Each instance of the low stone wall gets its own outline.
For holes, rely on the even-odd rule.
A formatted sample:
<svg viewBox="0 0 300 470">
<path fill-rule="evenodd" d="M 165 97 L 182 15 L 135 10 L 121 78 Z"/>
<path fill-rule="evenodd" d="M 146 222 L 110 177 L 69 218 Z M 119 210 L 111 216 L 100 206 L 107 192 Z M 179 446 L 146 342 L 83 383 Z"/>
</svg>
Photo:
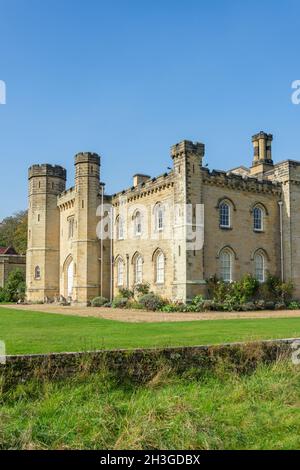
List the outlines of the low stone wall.
<svg viewBox="0 0 300 470">
<path fill-rule="evenodd" d="M 70 377 L 79 374 L 93 373 L 98 371 L 105 370 L 121 381 L 130 380 L 140 384 L 148 381 L 164 368 L 172 369 L 176 373 L 180 375 L 191 369 L 196 370 L 201 373 L 222 364 L 239 373 L 245 373 L 253 371 L 258 363 L 271 363 L 280 358 L 292 357 L 292 344 L 296 339 L 284 339 L 282 340 L 263 341 L 248 343 L 236 343 L 214 346 L 179 347 L 159 349 L 105 350 L 91 352 L 63 353 L 40 355 L 7 356 L 6 364 L 0 365 L 0 374 L 8 386 L 34 379 L 58 379 Z"/>
</svg>

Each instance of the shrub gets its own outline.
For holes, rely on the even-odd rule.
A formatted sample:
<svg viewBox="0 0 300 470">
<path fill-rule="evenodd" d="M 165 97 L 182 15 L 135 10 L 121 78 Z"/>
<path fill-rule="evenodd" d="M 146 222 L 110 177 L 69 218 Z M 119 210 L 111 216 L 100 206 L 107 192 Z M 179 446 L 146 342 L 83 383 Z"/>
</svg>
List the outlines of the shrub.
<svg viewBox="0 0 300 470">
<path fill-rule="evenodd" d="M 19 269 L 15 269 L 17 270 L 11 271 L 5 284 L 4 290 L 6 294 L 5 295 L 5 301 L 10 302 L 16 302 L 19 300 L 23 301 L 25 297 L 26 286 L 25 283 L 25 278 L 23 272 Z"/>
<path fill-rule="evenodd" d="M 120 290 L 119 288 L 119 293 L 118 297 L 121 298 L 132 299 L 134 296 L 134 291 L 126 288 L 121 288 Z"/>
<path fill-rule="evenodd" d="M 126 308 L 128 304 L 128 298 L 126 297 L 116 296 L 118 297 L 115 297 L 111 305 L 114 308 Z"/>
<path fill-rule="evenodd" d="M 108 303 L 108 299 L 104 297 L 100 296 L 95 298 L 94 298 L 91 303 L 92 307 L 101 307 Z"/>
<path fill-rule="evenodd" d="M 291 302 L 288 305 L 288 309 L 293 310 L 295 310 L 300 309 L 300 303 L 299 301 L 295 301 L 295 300 Z"/>
<path fill-rule="evenodd" d="M 139 298 L 139 302 L 145 310 L 154 311 L 161 309 L 164 305 L 165 304 L 163 300 L 160 296 L 156 295 L 153 293 L 149 293 L 144 295 Z"/>
<path fill-rule="evenodd" d="M 150 284 L 148 283 L 140 283 L 135 286 L 135 291 L 140 295 L 144 295 L 149 294 L 150 290 Z"/>
<path fill-rule="evenodd" d="M 9 302 L 9 295 L 6 290 L 1 287 L 0 288 L 0 303 L 3 302 Z"/>
</svg>

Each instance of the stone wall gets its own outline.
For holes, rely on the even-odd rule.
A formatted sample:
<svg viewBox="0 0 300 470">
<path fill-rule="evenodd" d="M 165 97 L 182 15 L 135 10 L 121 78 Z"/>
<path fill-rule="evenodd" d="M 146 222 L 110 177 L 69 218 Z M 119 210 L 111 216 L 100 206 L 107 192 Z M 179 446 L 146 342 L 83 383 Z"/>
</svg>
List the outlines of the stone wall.
<svg viewBox="0 0 300 470">
<path fill-rule="evenodd" d="M 9 273 L 17 269 L 21 270 L 24 274 L 25 276 L 26 270 L 26 256 L 18 255 L 0 255 L 0 287 L 4 287 L 4 285 L 9 275 Z"/>
<path fill-rule="evenodd" d="M 182 347 L 159 349 L 114 350 L 106 350 L 91 352 L 65 353 L 42 355 L 8 356 L 6 364 L 0 366 L 0 371 L 7 386 L 11 384 L 22 383 L 31 379 L 57 379 L 69 377 L 82 373 L 92 373 L 104 369 L 120 380 L 132 380 L 138 383 L 142 383 L 150 380 L 165 367 L 172 370 L 178 374 L 182 374 L 189 369 L 197 369 L 201 373 L 219 366 L 223 360 L 232 370 L 243 373 L 252 371 L 260 363 L 270 363 L 280 358 L 291 358 L 293 339 L 262 341 L 250 343 L 235 343 L 216 346 Z"/>
</svg>

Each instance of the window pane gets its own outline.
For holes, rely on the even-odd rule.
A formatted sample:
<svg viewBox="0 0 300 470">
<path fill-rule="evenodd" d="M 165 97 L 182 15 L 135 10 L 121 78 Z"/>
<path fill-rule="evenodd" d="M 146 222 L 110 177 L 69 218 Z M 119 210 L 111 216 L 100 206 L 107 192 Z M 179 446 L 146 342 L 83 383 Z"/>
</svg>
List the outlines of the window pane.
<svg viewBox="0 0 300 470">
<path fill-rule="evenodd" d="M 156 267 L 157 272 L 156 277 L 156 281 L 159 283 L 163 283 L 164 281 L 164 256 L 162 253 L 157 256 Z"/>
<path fill-rule="evenodd" d="M 230 209 L 228 204 L 224 203 L 222 205 L 221 203 L 219 210 L 220 222 L 220 226 L 223 227 L 229 227 L 230 225 Z"/>
<path fill-rule="evenodd" d="M 223 252 L 220 257 L 220 275 L 222 280 L 226 282 L 231 282 L 232 278 L 231 267 L 231 257 L 230 253 L 226 252 Z"/>
<path fill-rule="evenodd" d="M 256 279 L 260 282 L 264 282 L 264 259 L 262 255 L 261 254 L 257 254 L 255 257 L 254 261 L 255 263 L 255 275 Z"/>
<path fill-rule="evenodd" d="M 124 266 L 122 261 L 120 260 L 119 259 L 118 266 L 118 286 L 123 286 L 123 278 Z"/>
<path fill-rule="evenodd" d="M 256 207 L 253 212 L 253 216 L 254 230 L 262 230 L 262 211 L 261 209 Z"/>
<path fill-rule="evenodd" d="M 142 259 L 139 255 L 137 259 L 136 258 L 135 269 L 135 280 L 136 284 L 138 284 L 142 283 Z"/>
<path fill-rule="evenodd" d="M 141 214 L 138 212 L 137 211 L 135 218 L 135 233 L 138 234 L 136 235 L 141 234 Z"/>
</svg>

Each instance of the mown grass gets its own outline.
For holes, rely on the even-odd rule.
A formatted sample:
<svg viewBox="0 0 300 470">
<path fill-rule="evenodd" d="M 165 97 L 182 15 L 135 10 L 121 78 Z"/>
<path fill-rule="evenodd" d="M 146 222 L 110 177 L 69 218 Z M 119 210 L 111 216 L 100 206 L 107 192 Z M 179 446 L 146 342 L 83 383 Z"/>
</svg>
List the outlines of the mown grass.
<svg viewBox="0 0 300 470">
<path fill-rule="evenodd" d="M 293 337 L 300 337 L 300 318 L 244 319 L 204 321 L 153 323 L 130 323 L 94 318 L 88 318 L 36 312 L 12 310 L 0 307 L 0 340 L 5 341 L 7 354 L 43 353 L 69 351 L 83 351 L 96 349 L 180 346 L 211 344 L 230 342 Z"/>
<path fill-rule="evenodd" d="M 289 362 L 278 362 L 270 366 L 262 365 L 251 375 L 238 375 L 221 365 L 216 370 L 198 377 L 189 370 L 184 377 L 179 377 L 164 369 L 146 385 L 138 387 L 130 383 L 118 384 L 104 372 L 95 375 L 83 376 L 58 382 L 31 382 L 6 392 L 0 392 L 0 449 L 231 449 L 299 449 L 300 445 L 300 369 Z"/>
</svg>

